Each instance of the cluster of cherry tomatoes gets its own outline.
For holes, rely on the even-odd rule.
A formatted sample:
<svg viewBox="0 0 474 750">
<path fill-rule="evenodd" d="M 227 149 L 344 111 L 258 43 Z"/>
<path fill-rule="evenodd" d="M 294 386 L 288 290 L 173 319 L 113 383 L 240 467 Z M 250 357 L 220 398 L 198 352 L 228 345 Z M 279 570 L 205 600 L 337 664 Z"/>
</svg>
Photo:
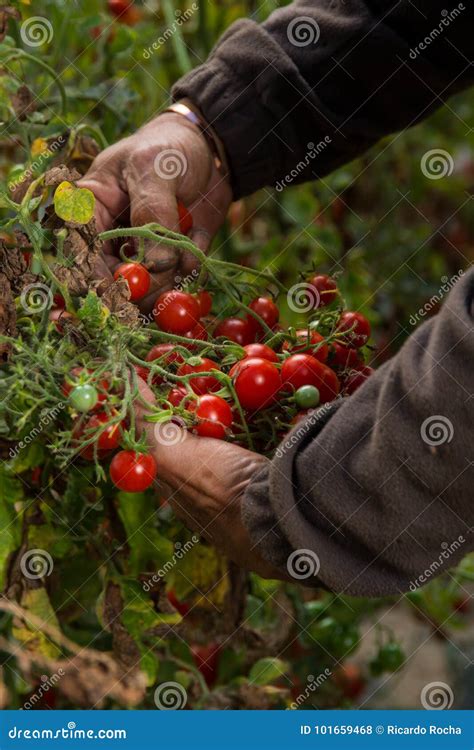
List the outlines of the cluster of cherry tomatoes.
<svg viewBox="0 0 474 750">
<path fill-rule="evenodd" d="M 249 301 L 243 314 L 225 318 L 212 316 L 213 296 L 205 289 L 195 293 L 179 290 L 164 291 L 155 301 L 153 313 L 156 327 L 169 338 L 175 336 L 176 342 L 168 340 L 155 345 L 133 365 L 137 375 L 152 388 L 158 404 L 171 420 L 187 415 L 184 423 L 199 436 L 230 440 L 248 447 L 247 439 L 264 415 L 278 425 L 267 440 L 267 448 L 274 448 L 291 425 L 304 418 L 309 411 L 338 397 L 352 394 L 373 372 L 365 363 L 362 351 L 370 336 L 370 323 L 360 312 L 340 311 L 340 294 L 335 279 L 320 273 L 307 280 L 308 291 L 314 294 L 314 308 L 311 321 L 307 327 L 287 330 L 281 325 L 279 308 L 272 296 L 258 296 Z M 127 425 L 122 422 L 109 424 L 110 418 L 104 408 L 108 385 L 103 376 L 94 379 L 94 373 L 79 367 L 63 385 L 63 390 L 76 412 L 93 412 L 75 438 L 88 437 L 98 429 L 97 441 L 89 441 L 80 453 L 84 459 L 105 458 L 119 446 Z M 110 476 L 115 485 L 125 491 L 142 491 L 152 483 L 156 475 L 156 463 L 151 455 L 123 449 L 112 458 Z M 150 277 L 146 268 L 137 261 L 121 264 L 115 274 L 127 280 L 132 300 L 137 301 L 149 293 Z M 332 330 L 320 324 L 328 310 Z"/>
</svg>

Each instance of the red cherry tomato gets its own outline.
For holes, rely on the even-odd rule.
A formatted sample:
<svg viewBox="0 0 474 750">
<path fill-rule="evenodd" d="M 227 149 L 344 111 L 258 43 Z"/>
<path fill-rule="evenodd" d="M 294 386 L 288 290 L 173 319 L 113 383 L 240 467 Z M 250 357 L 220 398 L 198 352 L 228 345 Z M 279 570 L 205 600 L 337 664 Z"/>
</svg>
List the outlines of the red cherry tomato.
<svg viewBox="0 0 474 750">
<path fill-rule="evenodd" d="M 353 393 L 372 375 L 374 371 L 371 367 L 367 366 L 363 366 L 353 370 L 349 376 L 344 382 L 344 393 L 349 395 Z"/>
<path fill-rule="evenodd" d="M 193 646 L 191 650 L 195 663 L 205 680 L 207 685 L 211 687 L 215 684 L 218 674 L 219 659 L 221 650 L 220 644 L 212 643 L 205 646 L 198 645 Z"/>
<path fill-rule="evenodd" d="M 157 470 L 156 462 L 152 455 L 141 453 L 129 450 L 124 450 L 116 453 L 111 462 L 109 471 L 111 480 L 118 489 L 127 492 L 141 492 L 147 489 L 153 482 L 156 476 Z"/>
<path fill-rule="evenodd" d="M 334 399 L 338 394 L 340 390 L 340 383 L 335 373 L 328 367 L 309 354 L 300 353 L 292 355 L 285 360 L 282 367 L 281 375 L 283 383 L 297 390 L 304 385 L 312 385 L 318 388 L 320 395 L 320 403 L 325 403 Z"/>
<path fill-rule="evenodd" d="M 108 0 L 108 9 L 111 14 L 118 16 L 125 12 L 133 4 L 133 0 Z"/>
<path fill-rule="evenodd" d="M 162 360 L 163 366 L 173 364 L 180 364 L 183 362 L 183 358 L 179 352 L 175 350 L 175 345 L 171 343 L 162 343 L 153 346 L 146 355 L 145 360 L 151 362 L 159 359 Z"/>
<path fill-rule="evenodd" d="M 180 364 L 183 362 L 183 358 L 180 353 L 175 350 L 175 346 L 169 342 L 155 345 L 150 349 L 145 358 L 146 361 L 151 362 L 159 360 L 158 364 L 164 368 L 166 368 L 170 365 L 175 364 Z M 165 378 L 159 374 L 155 374 L 152 381 L 154 385 L 161 385 L 165 380 Z"/>
<path fill-rule="evenodd" d="M 178 600 L 178 599 L 173 589 L 170 589 L 167 593 L 168 600 L 172 605 L 183 617 L 187 615 L 190 609 L 190 605 L 185 602 Z"/>
<path fill-rule="evenodd" d="M 209 337 L 207 330 L 203 327 L 201 323 L 197 323 L 197 325 L 191 330 L 181 335 L 187 338 L 192 339 L 198 340 L 207 341 Z M 195 349 L 197 347 L 192 344 L 184 344 L 182 345 L 191 350 Z"/>
<path fill-rule="evenodd" d="M 103 412 L 101 412 L 91 417 L 84 426 L 83 431 L 86 437 L 90 437 L 87 431 L 94 430 L 97 432 L 102 429 L 104 425 L 107 425 L 106 429 L 101 433 L 97 441 L 97 444 L 99 452 L 113 450 L 119 446 L 124 426 L 123 422 L 110 423 L 110 416 Z"/>
<path fill-rule="evenodd" d="M 336 670 L 333 677 L 334 681 L 347 698 L 354 700 L 364 691 L 366 683 L 359 666 L 355 664 L 347 662 Z"/>
<path fill-rule="evenodd" d="M 140 378 L 146 381 L 148 380 L 149 373 L 149 369 L 139 365 L 133 365 L 135 371 Z"/>
<path fill-rule="evenodd" d="M 259 358 L 249 358 L 237 363 L 239 367 L 235 376 L 235 389 L 240 403 L 243 408 L 249 411 L 256 411 L 270 405 L 275 399 L 281 387 L 281 381 L 280 374 L 276 366 L 267 360 Z"/>
<path fill-rule="evenodd" d="M 170 404 L 176 407 L 180 406 L 185 399 L 188 398 L 188 391 L 184 387 L 178 386 L 173 387 L 175 388 L 171 388 L 166 397 Z"/>
<path fill-rule="evenodd" d="M 214 331 L 214 335 L 216 338 L 220 336 L 224 337 L 228 340 L 244 346 L 252 341 L 254 337 L 254 332 L 247 319 L 231 318 L 227 318 L 218 324 L 218 325 Z"/>
<path fill-rule="evenodd" d="M 330 366 L 344 370 L 355 367 L 363 363 L 359 352 L 354 347 L 345 346 L 338 342 L 332 342 L 330 350 Z"/>
<path fill-rule="evenodd" d="M 316 308 L 325 306 L 331 303 L 338 295 L 338 290 L 336 281 L 331 277 L 324 274 L 314 276 L 308 280 L 309 296 L 315 302 L 314 307 Z"/>
<path fill-rule="evenodd" d="M 278 357 L 275 351 L 265 344 L 259 343 L 252 343 L 246 345 L 243 347 L 246 353 L 246 358 L 253 358 L 255 357 L 267 360 L 271 362 L 278 362 Z"/>
<path fill-rule="evenodd" d="M 49 319 L 54 325 L 56 329 L 60 334 L 64 333 L 64 329 L 63 322 L 68 319 L 71 320 L 75 318 L 71 313 L 66 310 L 59 308 L 52 308 L 49 313 Z"/>
<path fill-rule="evenodd" d="M 167 332 L 178 334 L 184 334 L 194 328 L 199 321 L 200 315 L 200 307 L 197 299 L 188 293 L 176 290 L 172 290 L 161 294 L 157 299 L 155 303 L 153 312 L 155 321 L 158 327 Z"/>
<path fill-rule="evenodd" d="M 177 201 L 177 206 L 179 218 L 179 229 L 181 234 L 188 235 L 191 230 L 193 226 L 193 219 L 191 214 L 186 207 L 181 201 Z"/>
<path fill-rule="evenodd" d="M 131 262 L 121 264 L 116 270 L 114 274 L 114 278 L 116 281 L 119 277 L 123 277 L 127 282 L 130 292 L 130 297 L 131 301 L 135 301 L 144 297 L 148 292 L 150 287 L 151 279 L 149 272 L 145 267 L 138 263 Z"/>
<path fill-rule="evenodd" d="M 249 308 L 254 312 L 266 323 L 269 328 L 273 328 L 278 323 L 279 317 L 279 309 L 271 298 L 262 296 L 255 299 L 249 304 Z M 248 321 L 254 333 L 262 333 L 262 327 L 258 320 L 252 316 L 248 315 Z"/>
<path fill-rule="evenodd" d="M 201 313 L 201 317 L 204 317 L 210 313 L 212 306 L 212 298 L 210 293 L 206 290 L 202 290 L 198 292 L 197 297 L 200 307 Z"/>
<path fill-rule="evenodd" d="M 218 439 L 224 439 L 227 431 L 231 426 L 233 421 L 233 416 L 231 407 L 226 401 L 218 396 L 210 394 L 205 394 L 199 398 L 197 405 L 193 404 L 192 411 L 194 411 L 198 421 L 195 429 L 198 435 L 202 437 L 210 437 Z"/>
<path fill-rule="evenodd" d="M 369 321 L 360 313 L 356 312 L 346 311 L 341 314 L 337 327 L 339 331 L 347 331 L 347 336 L 345 337 L 350 345 L 356 348 L 359 348 L 365 345 L 370 336 L 371 330 Z"/>
<path fill-rule="evenodd" d="M 324 337 L 315 330 L 300 329 L 296 331 L 296 339 L 302 343 L 293 344 L 289 341 L 285 341 L 282 347 L 282 351 L 298 352 L 308 350 L 306 351 L 321 362 L 326 362 L 328 355 L 329 349 L 328 345 L 324 343 Z"/>
<path fill-rule="evenodd" d="M 189 382 L 192 389 L 196 394 L 201 395 L 219 390 L 221 386 L 218 380 L 210 375 L 203 375 L 203 376 L 191 378 Z M 191 364 L 185 363 L 181 365 L 178 371 L 178 375 L 187 375 L 195 373 L 207 372 L 211 370 L 220 370 L 220 367 L 213 361 L 204 357 L 199 364 Z"/>
</svg>

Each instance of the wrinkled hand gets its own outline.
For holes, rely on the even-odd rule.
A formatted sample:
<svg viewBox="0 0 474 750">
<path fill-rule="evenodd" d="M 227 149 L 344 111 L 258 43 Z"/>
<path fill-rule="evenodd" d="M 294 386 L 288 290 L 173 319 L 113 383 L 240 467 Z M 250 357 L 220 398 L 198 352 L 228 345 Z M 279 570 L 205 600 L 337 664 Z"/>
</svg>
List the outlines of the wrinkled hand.
<svg viewBox="0 0 474 750">
<path fill-rule="evenodd" d="M 217 170 L 208 144 L 197 128 L 177 113 L 164 113 L 143 127 L 133 135 L 104 150 L 94 161 L 88 172 L 79 182 L 80 186 L 89 188 L 96 196 L 96 218 L 99 232 L 122 226 L 139 226 L 151 222 L 157 222 L 172 230 L 179 231 L 177 203 L 178 198 L 187 207 L 193 218 L 193 228 L 189 236 L 203 252 L 207 251 L 213 237 L 223 222 L 232 198 L 230 183 Z M 150 293 L 139 303 L 143 310 L 149 313 L 158 294 L 174 286 L 176 275 L 184 277 L 198 267 L 193 255 L 168 247 L 147 243 L 145 264 L 152 274 Z M 121 262 L 116 248 L 109 244 L 104 247 L 104 262 L 97 271 L 97 277 L 111 280 L 114 269 Z"/>
<path fill-rule="evenodd" d="M 241 501 L 246 488 L 256 473 L 268 462 L 266 458 L 243 448 L 216 439 L 196 437 L 183 429 L 181 442 L 157 440 L 156 425 L 145 420 L 146 408 L 137 405 L 137 432 L 145 431 L 150 451 L 157 462 L 159 487 L 162 493 L 170 503 L 176 515 L 192 530 L 200 534 L 239 566 L 255 572 L 265 578 L 282 579 L 284 575 L 259 556 L 241 519 Z M 145 383 L 140 383 L 142 397 L 151 404 L 153 397 Z"/>
</svg>

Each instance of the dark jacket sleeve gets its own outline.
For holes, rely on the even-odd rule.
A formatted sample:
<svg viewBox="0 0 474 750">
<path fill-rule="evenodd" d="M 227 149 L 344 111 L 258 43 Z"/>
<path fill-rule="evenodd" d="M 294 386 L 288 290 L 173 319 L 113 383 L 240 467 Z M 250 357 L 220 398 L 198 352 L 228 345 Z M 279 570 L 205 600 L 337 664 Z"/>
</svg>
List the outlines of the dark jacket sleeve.
<svg viewBox="0 0 474 750">
<path fill-rule="evenodd" d="M 262 557 L 307 585 L 322 585 L 335 592 L 363 596 L 379 596 L 413 590 L 426 583 L 474 549 L 474 451 L 472 438 L 474 421 L 474 268 L 458 280 L 437 316 L 422 324 L 409 338 L 398 354 L 383 366 L 350 398 L 322 408 L 294 429 L 277 450 L 274 458 L 249 486 L 243 501 L 243 519 Z"/>
<path fill-rule="evenodd" d="M 425 117 L 451 95 L 471 84 L 474 79 L 473 54 L 474 4 L 469 0 L 451 5 L 441 0 L 297 0 L 290 5 L 275 12 L 261 26 L 250 20 L 239 20 L 224 34 L 206 62 L 181 79 L 173 89 L 173 98 L 188 97 L 197 105 L 223 141 L 232 173 L 234 197 L 250 194 L 260 187 L 292 184 L 320 177 L 360 154 L 383 136 L 408 127 Z"/>
</svg>

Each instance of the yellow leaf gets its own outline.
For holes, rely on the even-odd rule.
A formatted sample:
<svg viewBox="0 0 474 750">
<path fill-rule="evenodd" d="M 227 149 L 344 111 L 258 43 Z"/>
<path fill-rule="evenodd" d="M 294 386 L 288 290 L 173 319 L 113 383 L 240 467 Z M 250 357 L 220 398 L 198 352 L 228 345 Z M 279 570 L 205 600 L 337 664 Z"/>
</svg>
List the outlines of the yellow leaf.
<svg viewBox="0 0 474 750">
<path fill-rule="evenodd" d="M 48 151 L 48 141 L 43 138 L 36 138 L 31 145 L 30 153 L 32 157 L 36 157 Z"/>
<path fill-rule="evenodd" d="M 79 224 L 86 224 L 93 218 L 95 205 L 95 199 L 94 194 L 90 190 L 83 188 L 78 188 L 68 181 L 63 181 L 57 188 L 54 195 L 54 206 L 56 214 L 65 221 L 73 222 Z"/>
</svg>

